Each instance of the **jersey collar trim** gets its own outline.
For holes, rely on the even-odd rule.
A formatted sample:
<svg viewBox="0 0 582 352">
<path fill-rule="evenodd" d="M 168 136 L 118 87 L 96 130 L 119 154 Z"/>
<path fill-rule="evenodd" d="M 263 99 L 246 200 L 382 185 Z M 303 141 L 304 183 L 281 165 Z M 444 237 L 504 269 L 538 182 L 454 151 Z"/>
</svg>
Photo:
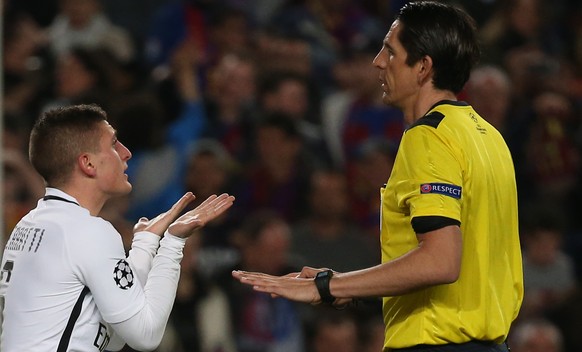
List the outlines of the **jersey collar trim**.
<svg viewBox="0 0 582 352">
<path fill-rule="evenodd" d="M 441 100 L 434 104 L 427 112 L 427 114 L 438 106 L 441 105 L 445 105 L 464 106 L 469 106 L 469 104 L 467 102 L 463 101 L 445 100 Z"/>
<path fill-rule="evenodd" d="M 45 195 L 42 199 L 45 201 L 50 200 L 54 200 L 61 201 L 74 204 L 78 206 L 80 206 L 78 202 L 75 198 L 60 190 L 55 188 L 47 187 L 46 190 Z"/>
</svg>

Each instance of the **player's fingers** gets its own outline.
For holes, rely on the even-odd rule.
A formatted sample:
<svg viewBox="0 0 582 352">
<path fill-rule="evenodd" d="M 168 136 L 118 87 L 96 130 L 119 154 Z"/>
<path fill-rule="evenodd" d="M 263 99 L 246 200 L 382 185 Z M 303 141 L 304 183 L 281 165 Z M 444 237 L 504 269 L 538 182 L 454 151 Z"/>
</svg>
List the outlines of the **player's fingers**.
<svg viewBox="0 0 582 352">
<path fill-rule="evenodd" d="M 194 209 L 195 213 L 197 211 L 202 211 L 205 209 L 213 202 L 218 198 L 217 196 L 213 194 L 206 199 L 199 205 Z"/>
<path fill-rule="evenodd" d="M 221 214 L 223 213 L 233 205 L 234 200 L 234 196 L 225 195 L 221 195 L 214 204 L 214 206 L 209 210 L 208 214 L 214 217 L 216 217 Z"/>
<path fill-rule="evenodd" d="M 149 220 L 149 219 L 145 217 L 141 217 L 135 225 L 134 224 L 133 231 L 134 233 L 137 232 L 145 230 L 146 226 L 147 227 Z"/>
<path fill-rule="evenodd" d="M 219 196 L 210 197 L 202 204 L 195 209 L 184 215 L 180 220 L 194 219 L 198 220 L 204 224 L 213 219 L 217 217 L 223 213 L 232 206 L 234 201 L 234 197 L 227 194 L 223 194 Z"/>
<path fill-rule="evenodd" d="M 186 192 L 165 214 L 173 219 L 177 218 L 179 215 L 189 203 L 195 199 L 195 196 L 191 193 L 193 192 Z"/>
<path fill-rule="evenodd" d="M 195 199 L 195 197 L 191 192 L 187 192 L 167 211 L 157 216 L 152 222 L 159 222 L 161 226 L 166 227 L 170 225 L 174 221 L 178 218 L 184 209 L 189 203 Z"/>
<path fill-rule="evenodd" d="M 141 217 L 138 221 L 136 225 L 139 224 L 147 224 L 149 220 L 147 217 Z"/>
<path fill-rule="evenodd" d="M 200 206 L 201 211 L 202 210 L 206 210 L 214 208 L 226 202 L 231 201 L 235 198 L 226 193 L 224 193 L 217 196 L 215 195 L 211 200 L 210 198 Z"/>
</svg>

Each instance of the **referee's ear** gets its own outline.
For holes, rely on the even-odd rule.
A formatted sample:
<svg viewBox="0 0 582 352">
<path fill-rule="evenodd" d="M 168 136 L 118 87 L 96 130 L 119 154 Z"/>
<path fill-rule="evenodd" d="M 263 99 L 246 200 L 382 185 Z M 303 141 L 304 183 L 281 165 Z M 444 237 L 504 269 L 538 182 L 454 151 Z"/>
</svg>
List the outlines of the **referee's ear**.
<svg viewBox="0 0 582 352">
<path fill-rule="evenodd" d="M 417 63 L 418 67 L 417 82 L 420 85 L 422 85 L 428 81 L 432 81 L 433 69 L 433 62 L 431 56 L 425 55 Z"/>
</svg>

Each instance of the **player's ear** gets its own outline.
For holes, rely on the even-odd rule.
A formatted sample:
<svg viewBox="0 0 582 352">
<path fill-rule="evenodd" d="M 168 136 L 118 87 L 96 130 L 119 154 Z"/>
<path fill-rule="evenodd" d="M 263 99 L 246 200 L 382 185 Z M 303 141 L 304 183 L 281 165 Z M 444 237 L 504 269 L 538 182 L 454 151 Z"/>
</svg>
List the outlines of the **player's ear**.
<svg viewBox="0 0 582 352">
<path fill-rule="evenodd" d="M 96 175 L 96 171 L 95 164 L 92 159 L 93 159 L 93 155 L 89 153 L 82 153 L 77 159 L 77 164 L 79 168 L 85 175 L 89 177 L 93 177 Z"/>
</svg>

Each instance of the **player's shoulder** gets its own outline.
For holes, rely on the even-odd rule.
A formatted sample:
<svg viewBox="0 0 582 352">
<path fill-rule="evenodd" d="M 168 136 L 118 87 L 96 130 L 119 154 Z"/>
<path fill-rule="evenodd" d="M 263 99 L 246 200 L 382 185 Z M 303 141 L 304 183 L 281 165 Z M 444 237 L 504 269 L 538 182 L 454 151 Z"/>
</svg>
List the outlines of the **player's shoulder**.
<svg viewBox="0 0 582 352">
<path fill-rule="evenodd" d="M 89 236 L 97 236 L 97 238 L 103 238 L 103 234 L 110 234 L 117 235 L 117 232 L 112 224 L 104 219 L 100 217 L 96 216 L 88 216 L 82 221 L 77 222 L 78 228 L 80 229 Z"/>
<path fill-rule="evenodd" d="M 62 212 L 56 212 L 52 214 L 44 214 L 44 218 L 42 222 L 46 225 L 59 230 L 63 235 L 65 240 L 71 244 L 79 242 L 84 243 L 89 246 L 93 243 L 98 242 L 109 236 L 116 236 L 117 232 L 111 223 L 97 216 L 93 216 L 85 209 L 78 209 L 78 211 Z"/>
<path fill-rule="evenodd" d="M 119 246 L 121 246 L 121 238 L 119 234 L 112 224 L 101 218 L 93 216 L 87 216 L 81 221 L 69 222 L 64 230 L 65 234 L 65 243 L 72 257 L 81 262 L 106 253 L 117 252 Z"/>
<path fill-rule="evenodd" d="M 92 216 L 87 209 L 79 207 L 74 207 L 69 209 L 44 209 L 41 211 L 37 212 L 37 219 L 46 222 L 51 222 L 62 226 L 79 230 L 84 229 L 88 232 L 95 231 L 100 232 L 104 229 L 111 227 L 111 224 L 105 220 L 97 216 Z"/>
</svg>

